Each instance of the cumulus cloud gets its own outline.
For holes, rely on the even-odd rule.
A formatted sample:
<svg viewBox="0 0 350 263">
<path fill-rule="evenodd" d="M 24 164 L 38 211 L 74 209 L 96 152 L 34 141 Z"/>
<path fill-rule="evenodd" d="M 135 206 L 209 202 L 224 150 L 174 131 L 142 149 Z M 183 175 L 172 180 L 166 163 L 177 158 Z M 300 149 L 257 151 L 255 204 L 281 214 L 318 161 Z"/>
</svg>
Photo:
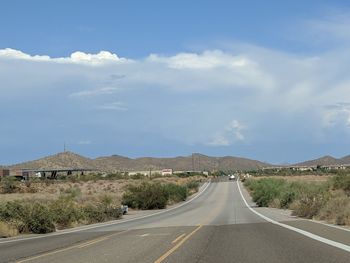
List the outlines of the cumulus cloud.
<svg viewBox="0 0 350 263">
<path fill-rule="evenodd" d="M 49 61 L 59 63 L 71 63 L 91 65 L 100 65 L 108 63 L 123 62 L 132 62 L 124 58 L 119 58 L 117 55 L 107 51 L 100 51 L 99 53 L 95 54 L 86 53 L 79 51 L 73 53 L 68 57 L 51 58 L 50 56 L 44 55 L 30 55 L 18 50 L 8 48 L 0 50 L 0 58 L 17 59 L 35 61 Z"/>
<path fill-rule="evenodd" d="M 309 55 L 294 54 L 264 48 L 241 45 L 239 49 L 231 51 L 225 50 L 208 50 L 197 53 L 185 52 L 168 56 L 154 54 L 142 59 L 121 58 L 110 52 L 104 51 L 94 54 L 76 52 L 67 57 L 55 58 L 27 54 L 21 51 L 10 49 L 0 50 L 0 90 L 3 101 L 0 105 L 0 117 L 11 127 L 15 127 L 18 122 L 27 123 L 29 127 L 39 126 L 43 123 L 49 122 L 48 127 L 71 127 L 78 131 L 83 127 L 92 132 L 86 135 L 95 142 L 99 134 L 97 126 L 106 131 L 112 131 L 111 140 L 115 140 L 114 133 L 130 136 L 129 141 L 143 143 L 139 134 L 149 134 L 153 138 L 162 138 L 177 145 L 230 146 L 259 141 L 295 141 L 307 142 L 318 136 L 325 141 L 340 140 L 331 133 L 330 129 L 350 129 L 350 78 L 348 71 L 350 64 L 350 49 L 342 47 L 327 52 Z"/>
</svg>

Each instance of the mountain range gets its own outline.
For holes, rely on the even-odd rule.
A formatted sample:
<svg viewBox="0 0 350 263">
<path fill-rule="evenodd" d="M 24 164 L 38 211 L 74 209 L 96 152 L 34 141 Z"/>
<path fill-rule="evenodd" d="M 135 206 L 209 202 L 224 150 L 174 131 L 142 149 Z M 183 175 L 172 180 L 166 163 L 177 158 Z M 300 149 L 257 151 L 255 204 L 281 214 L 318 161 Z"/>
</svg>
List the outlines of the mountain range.
<svg viewBox="0 0 350 263">
<path fill-rule="evenodd" d="M 145 157 L 132 159 L 127 157 L 116 155 L 95 158 L 94 160 L 71 152 L 63 152 L 36 160 L 13 165 L 9 168 L 18 169 L 53 169 L 76 168 L 84 168 L 95 169 L 108 172 L 121 171 L 133 171 L 158 170 L 170 168 L 176 171 L 205 170 L 209 171 L 218 170 L 246 170 L 257 169 L 270 165 L 259 161 L 244 158 L 228 156 L 222 157 L 212 157 L 197 153 L 190 156 L 182 156 L 170 158 L 163 158 Z"/>
<path fill-rule="evenodd" d="M 107 172 L 126 171 L 133 171 L 158 170 L 170 168 L 176 171 L 205 170 L 209 171 L 220 170 L 250 170 L 273 166 L 273 165 L 255 160 L 244 158 L 231 156 L 219 157 L 212 157 L 197 153 L 189 156 L 183 156 L 167 158 L 144 157 L 135 159 L 117 155 L 100 157 L 93 159 L 82 156 L 72 152 L 67 151 L 32 161 L 16 164 L 8 167 L 15 169 L 54 169 L 77 168 L 83 168 L 94 169 Z M 331 156 L 326 156 L 316 159 L 294 164 L 294 166 L 337 165 L 350 164 L 350 155 L 338 159 Z"/>
</svg>

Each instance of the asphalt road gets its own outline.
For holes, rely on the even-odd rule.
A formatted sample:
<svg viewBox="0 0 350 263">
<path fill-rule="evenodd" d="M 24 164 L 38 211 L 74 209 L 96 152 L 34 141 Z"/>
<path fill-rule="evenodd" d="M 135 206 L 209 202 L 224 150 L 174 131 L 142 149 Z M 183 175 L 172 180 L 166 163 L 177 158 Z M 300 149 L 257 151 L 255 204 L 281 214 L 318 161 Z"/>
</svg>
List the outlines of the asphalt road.
<svg viewBox="0 0 350 263">
<path fill-rule="evenodd" d="M 238 187 L 238 182 L 226 181 L 212 183 L 192 201 L 172 210 L 146 217 L 107 225 L 96 228 L 85 229 L 70 233 L 49 235 L 44 237 L 15 240 L 0 241 L 0 262 L 135 262 L 248 262 L 267 262 L 271 263 L 296 262 L 338 263 L 345 262 L 350 263 L 350 252 L 345 250 L 350 246 L 350 232 L 320 224 L 294 218 L 275 210 L 262 209 L 258 208 L 254 210 L 266 217 L 283 223 L 279 225 L 267 221 L 252 211 L 244 201 Z M 305 231 L 300 233 L 285 227 L 285 225 Z M 247 193 L 242 190 L 250 206 L 253 205 L 249 200 Z M 320 241 L 329 240 L 332 245 Z M 314 238 L 308 237 L 309 232 Z M 344 246 L 340 249 L 337 245 Z"/>
</svg>

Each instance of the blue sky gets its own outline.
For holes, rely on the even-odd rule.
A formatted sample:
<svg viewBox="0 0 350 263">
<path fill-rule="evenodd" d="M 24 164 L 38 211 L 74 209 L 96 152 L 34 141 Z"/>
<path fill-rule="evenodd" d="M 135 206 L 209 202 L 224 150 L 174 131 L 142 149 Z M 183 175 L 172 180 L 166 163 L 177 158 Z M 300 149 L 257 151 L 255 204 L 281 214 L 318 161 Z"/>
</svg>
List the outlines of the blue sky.
<svg viewBox="0 0 350 263">
<path fill-rule="evenodd" d="M 133 157 L 190 155 L 193 151 L 218 156 L 228 155 L 243 156 L 273 163 L 295 162 L 328 154 L 338 157 L 350 154 L 350 75 L 348 71 L 350 64 L 350 4 L 345 1 L 272 1 L 52 1 L 3 1 L 0 13 L 0 90 L 1 94 L 0 113 L 0 164 L 8 164 L 36 158 L 61 151 L 65 141 L 69 150 L 91 157 L 118 154 Z"/>
</svg>

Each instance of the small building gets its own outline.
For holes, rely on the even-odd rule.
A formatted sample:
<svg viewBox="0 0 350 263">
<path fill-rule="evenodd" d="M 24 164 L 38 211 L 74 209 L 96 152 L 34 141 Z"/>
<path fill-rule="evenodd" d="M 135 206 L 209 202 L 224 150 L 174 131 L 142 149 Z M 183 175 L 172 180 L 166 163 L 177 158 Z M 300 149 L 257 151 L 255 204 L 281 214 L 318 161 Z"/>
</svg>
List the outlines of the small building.
<svg viewBox="0 0 350 263">
<path fill-rule="evenodd" d="M 8 169 L 0 169 L 0 178 L 5 177 L 10 175 L 10 170 Z"/>
<path fill-rule="evenodd" d="M 161 172 L 162 177 L 163 176 L 172 175 L 173 174 L 173 170 L 171 169 L 162 169 Z"/>
</svg>

